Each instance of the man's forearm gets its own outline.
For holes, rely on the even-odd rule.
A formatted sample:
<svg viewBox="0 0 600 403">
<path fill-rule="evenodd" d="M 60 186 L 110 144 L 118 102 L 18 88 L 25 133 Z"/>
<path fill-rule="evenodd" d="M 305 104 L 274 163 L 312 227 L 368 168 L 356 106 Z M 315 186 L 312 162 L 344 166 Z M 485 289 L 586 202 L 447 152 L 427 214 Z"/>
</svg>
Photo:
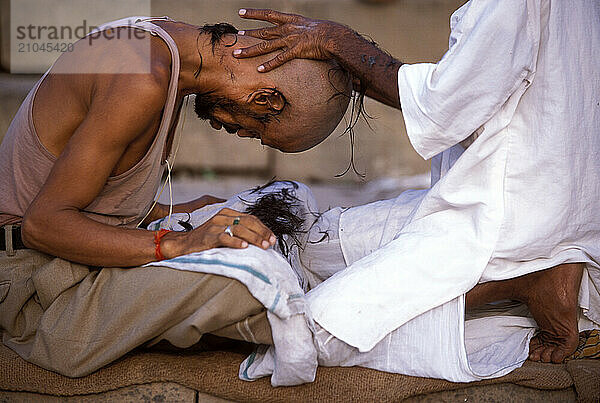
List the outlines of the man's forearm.
<svg viewBox="0 0 600 403">
<path fill-rule="evenodd" d="M 151 212 L 142 223 L 142 226 L 146 227 L 152 222 L 163 218 L 167 216 L 170 212 L 174 214 L 177 213 L 190 213 L 196 209 L 191 207 L 189 202 L 185 203 L 177 204 L 173 205 L 171 212 L 170 210 L 170 206 L 165 204 L 157 203 L 154 206 Z"/>
<path fill-rule="evenodd" d="M 139 266 L 162 257 L 168 259 L 185 254 L 201 251 L 217 247 L 246 248 L 250 243 L 265 250 L 276 243 L 275 235 L 255 217 L 244 213 L 224 208 L 199 227 L 188 232 L 169 232 L 161 239 L 155 239 L 155 232 L 139 229 L 115 227 L 92 220 L 75 208 L 50 208 L 38 209 L 30 207 L 24 217 L 21 232 L 26 246 L 67 260 L 93 266 L 106 267 L 126 267 Z M 224 229 L 233 224 L 237 220 L 235 235 L 224 232 Z"/>
<path fill-rule="evenodd" d="M 397 79 L 398 71 L 402 63 L 382 50 L 374 43 L 366 39 L 351 29 L 342 25 L 336 24 L 332 27 L 331 38 L 328 44 L 329 52 L 336 61 L 356 78 L 360 80 L 360 85 L 366 86 L 365 91 L 366 95 L 392 107 L 400 109 Z"/>
<path fill-rule="evenodd" d="M 157 202 L 151 212 L 143 222 L 142 224 L 144 227 L 148 226 L 152 222 L 161 219 L 167 216 L 170 212 L 174 214 L 177 213 L 190 213 L 196 209 L 188 203 L 184 203 L 178 204 L 173 205 L 171 210 L 169 205 L 162 204 Z M 199 208 L 203 206 L 197 207 Z"/>
<path fill-rule="evenodd" d="M 80 212 L 74 209 L 64 209 L 57 211 L 50 211 L 43 213 L 26 214 L 24 218 L 22 232 L 26 246 L 68 260 L 93 266 L 108 267 L 124 267 L 141 265 L 155 260 L 154 236 L 152 232 L 140 229 L 120 228 L 103 224 L 86 217 Z"/>
<path fill-rule="evenodd" d="M 168 206 L 166 206 L 162 204 L 157 202 L 154 206 L 151 211 L 147 216 L 142 223 L 142 227 L 147 227 L 150 223 L 154 221 L 162 218 L 168 214 Z"/>
</svg>

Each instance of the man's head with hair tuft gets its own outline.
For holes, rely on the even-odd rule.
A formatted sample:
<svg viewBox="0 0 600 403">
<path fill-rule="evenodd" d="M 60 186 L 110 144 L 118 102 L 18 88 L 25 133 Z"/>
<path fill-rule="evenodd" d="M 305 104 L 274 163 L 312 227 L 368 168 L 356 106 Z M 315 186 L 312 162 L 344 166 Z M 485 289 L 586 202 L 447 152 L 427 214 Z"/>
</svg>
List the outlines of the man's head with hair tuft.
<svg viewBox="0 0 600 403">
<path fill-rule="evenodd" d="M 294 60 L 277 69 L 267 73 L 258 73 L 256 66 L 274 56 L 269 55 L 251 59 L 236 59 L 231 55 L 234 49 L 250 46 L 260 42 L 259 39 L 231 34 L 232 30 L 218 29 L 219 37 L 214 43 L 214 33 L 205 27 L 201 28 L 210 36 L 215 54 L 221 58 L 224 82 L 213 91 L 196 95 L 195 111 L 200 118 L 210 120 L 213 125 L 225 127 L 228 132 L 237 133 L 241 137 L 251 137 L 260 138 L 262 143 L 285 152 L 300 152 L 315 146 L 325 139 L 335 128 L 342 118 L 349 104 L 352 90 L 350 76 L 333 62 L 306 60 Z M 220 23 L 212 27 L 221 27 Z"/>
</svg>

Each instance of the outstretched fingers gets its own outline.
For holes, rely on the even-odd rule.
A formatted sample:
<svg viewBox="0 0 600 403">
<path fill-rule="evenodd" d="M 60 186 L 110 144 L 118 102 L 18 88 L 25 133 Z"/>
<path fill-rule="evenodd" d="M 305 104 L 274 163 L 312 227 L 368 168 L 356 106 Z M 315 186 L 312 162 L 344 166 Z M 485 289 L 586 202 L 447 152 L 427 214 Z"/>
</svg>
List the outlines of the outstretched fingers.
<svg viewBox="0 0 600 403">
<path fill-rule="evenodd" d="M 299 16 L 294 14 L 290 14 L 284 13 L 269 9 L 253 9 L 250 8 L 246 9 L 241 9 L 237 12 L 241 18 L 258 20 L 272 23 L 278 25 L 290 22 L 293 22 L 299 18 Z"/>
<path fill-rule="evenodd" d="M 274 26 L 276 27 L 257 28 L 259 29 L 244 30 L 238 31 L 238 35 L 248 36 L 253 37 L 259 39 L 268 40 L 280 38 L 286 35 L 288 30 L 283 26 Z"/>
<path fill-rule="evenodd" d="M 257 68 L 259 72 L 267 72 L 276 68 L 295 58 L 300 59 L 326 60 L 332 57 L 327 47 L 327 39 L 331 36 L 328 32 L 332 29 L 339 29 L 340 25 L 329 21 L 314 20 L 299 15 L 282 13 L 267 9 L 242 9 L 239 14 L 244 18 L 255 19 L 272 23 L 276 26 L 237 32 L 266 41 L 244 49 L 237 49 L 233 51 L 233 56 L 238 58 L 265 55 L 281 49 L 283 52 Z"/>
<path fill-rule="evenodd" d="M 224 232 L 222 232 L 217 235 L 218 246 L 224 247 L 228 247 L 238 249 L 242 249 L 248 247 L 248 242 L 241 238 L 235 236 L 231 236 Z"/>
<path fill-rule="evenodd" d="M 234 237 L 242 239 L 253 245 L 266 249 L 275 244 L 276 238 L 270 229 L 265 226 L 257 217 L 225 208 L 215 217 L 215 224 L 223 225 L 223 232 L 228 225 Z M 226 232 L 225 235 L 230 236 Z"/>
<path fill-rule="evenodd" d="M 272 59 L 258 66 L 257 71 L 265 73 L 274 69 L 297 57 L 296 56 L 292 49 L 285 51 L 280 53 Z"/>
<path fill-rule="evenodd" d="M 271 245 L 269 241 L 269 236 L 255 232 L 248 228 L 243 225 L 236 225 L 231 227 L 232 232 L 234 236 L 240 238 L 249 242 L 252 244 L 265 249 L 269 248 Z"/>
<path fill-rule="evenodd" d="M 253 57 L 268 54 L 274 51 L 285 47 L 286 43 L 284 39 L 276 39 L 269 41 L 264 41 L 252 46 L 245 48 L 237 49 L 233 51 L 234 57 L 242 58 L 247 57 Z"/>
</svg>

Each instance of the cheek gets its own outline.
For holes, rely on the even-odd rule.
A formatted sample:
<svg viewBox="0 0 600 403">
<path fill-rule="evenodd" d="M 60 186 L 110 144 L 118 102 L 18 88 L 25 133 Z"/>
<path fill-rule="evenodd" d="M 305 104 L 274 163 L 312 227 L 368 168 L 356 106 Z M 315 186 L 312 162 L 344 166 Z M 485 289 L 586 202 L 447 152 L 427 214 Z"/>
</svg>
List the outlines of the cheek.
<svg viewBox="0 0 600 403">
<path fill-rule="evenodd" d="M 215 109 L 211 117 L 213 119 L 218 121 L 222 123 L 231 124 L 233 124 L 233 117 L 228 113 L 224 111 L 219 109 Z"/>
<path fill-rule="evenodd" d="M 236 115 L 236 120 L 244 127 L 250 130 L 254 130 L 262 132 L 265 132 L 266 128 L 265 124 L 258 120 L 247 116 L 245 115 L 238 115 L 237 117 Z"/>
</svg>

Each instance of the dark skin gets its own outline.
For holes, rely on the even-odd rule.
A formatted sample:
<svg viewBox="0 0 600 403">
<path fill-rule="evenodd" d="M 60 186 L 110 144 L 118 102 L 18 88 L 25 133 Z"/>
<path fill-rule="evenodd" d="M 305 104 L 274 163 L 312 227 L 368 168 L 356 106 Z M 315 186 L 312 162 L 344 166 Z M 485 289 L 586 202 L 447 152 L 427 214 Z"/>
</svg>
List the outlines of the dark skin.
<svg viewBox="0 0 600 403">
<path fill-rule="evenodd" d="M 397 73 L 402 63 L 377 47 L 374 43 L 370 42 L 347 26 L 330 21 L 310 19 L 299 15 L 281 13 L 271 10 L 247 9 L 241 17 L 269 22 L 277 26 L 243 31 L 244 35 L 266 40 L 258 44 L 233 53 L 234 57 L 243 58 L 266 54 L 279 50 L 283 50 L 273 58 L 258 67 L 258 71 L 267 72 L 295 58 L 322 60 L 333 59 L 360 81 L 355 81 L 355 88 L 360 90 L 360 82 L 366 86 L 366 95 L 394 108 L 401 109 L 397 89 Z"/>
<path fill-rule="evenodd" d="M 397 87 L 398 71 L 402 63 L 386 53 L 348 27 L 332 21 L 312 19 L 300 15 L 288 14 L 266 9 L 241 9 L 239 15 L 243 18 L 268 22 L 274 26 L 240 32 L 245 35 L 267 40 L 262 43 L 232 52 L 234 57 L 244 58 L 262 55 L 278 50 L 278 55 L 257 67 L 259 72 L 267 72 L 295 58 L 301 58 L 322 60 L 333 59 L 355 76 L 355 84 L 362 83 L 367 96 L 397 109 L 401 109 Z M 561 362 L 575 350 L 578 340 L 577 317 L 577 299 L 584 264 L 564 264 L 552 268 L 513 279 L 479 284 L 466 294 L 467 308 L 505 299 L 513 299 L 526 303 L 540 329 L 530 344 L 530 359 L 545 362 Z"/>
<path fill-rule="evenodd" d="M 583 271 L 583 263 L 565 264 L 512 279 L 484 283 L 478 285 L 466 294 L 466 309 L 478 307 L 484 304 L 507 299 L 519 301 L 527 305 L 532 315 L 538 324 L 540 331 L 530 342 L 530 359 L 536 361 L 560 363 L 567 357 L 574 352 L 578 345 L 577 316 L 577 299 Z"/>
</svg>

